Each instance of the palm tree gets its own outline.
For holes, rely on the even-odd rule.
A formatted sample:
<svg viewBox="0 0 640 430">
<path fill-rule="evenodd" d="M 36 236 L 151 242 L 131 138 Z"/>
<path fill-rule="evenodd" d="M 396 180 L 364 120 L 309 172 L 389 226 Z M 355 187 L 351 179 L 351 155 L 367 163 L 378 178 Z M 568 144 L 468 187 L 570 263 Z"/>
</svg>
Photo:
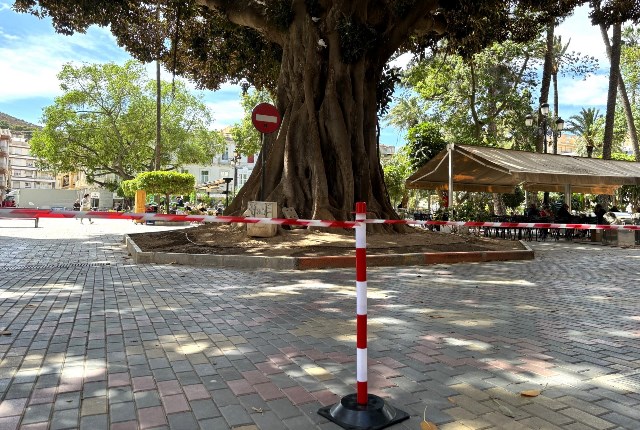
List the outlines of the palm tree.
<svg viewBox="0 0 640 430">
<path fill-rule="evenodd" d="M 593 149 L 595 145 L 596 136 L 600 130 L 601 126 L 598 120 L 602 117 L 598 109 L 592 108 L 586 109 L 582 108 L 580 114 L 572 116 L 567 123 L 566 128 L 569 131 L 577 135 L 585 144 L 587 152 L 587 156 L 591 158 Z"/>
</svg>

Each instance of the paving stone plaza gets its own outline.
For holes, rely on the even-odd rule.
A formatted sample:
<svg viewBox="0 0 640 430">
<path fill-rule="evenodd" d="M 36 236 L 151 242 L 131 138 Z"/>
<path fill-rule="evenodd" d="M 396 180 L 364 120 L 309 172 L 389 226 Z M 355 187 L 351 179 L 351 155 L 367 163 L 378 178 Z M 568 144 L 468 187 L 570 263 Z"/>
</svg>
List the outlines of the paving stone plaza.
<svg viewBox="0 0 640 430">
<path fill-rule="evenodd" d="M 189 267 L 173 265 L 134 265 L 124 250 L 123 233 L 157 230 L 167 227 L 135 225 L 129 221 L 98 220 L 82 225 L 76 220 L 43 219 L 36 230 L 30 220 L 0 220 L 0 429 L 300 429 L 339 429 L 316 412 L 355 390 L 355 270 L 281 271 Z M 558 242 L 531 243 L 537 257 L 531 261 L 523 261 L 369 269 L 369 390 L 412 416 L 392 429 L 419 429 L 424 415 L 440 429 L 640 429 L 640 250 Z M 538 397 L 521 397 L 520 392 L 531 389 L 543 390 Z"/>
</svg>

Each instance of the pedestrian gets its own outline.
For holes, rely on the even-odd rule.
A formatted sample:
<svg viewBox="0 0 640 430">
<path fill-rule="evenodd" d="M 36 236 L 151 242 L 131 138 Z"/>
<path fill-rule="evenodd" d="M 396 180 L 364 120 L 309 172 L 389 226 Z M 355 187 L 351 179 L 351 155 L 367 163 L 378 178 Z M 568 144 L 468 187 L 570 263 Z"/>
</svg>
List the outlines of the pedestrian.
<svg viewBox="0 0 640 430">
<path fill-rule="evenodd" d="M 603 208 L 601 204 L 598 203 L 594 208 L 594 214 L 596 217 L 596 224 L 601 225 L 599 224 L 604 224 L 604 215 L 605 215 L 607 211 Z"/>
<path fill-rule="evenodd" d="M 90 196 L 87 192 L 87 194 L 85 194 L 80 202 L 82 211 L 90 211 L 91 209 L 91 205 Z M 88 217 L 90 224 L 94 224 L 93 223 L 92 219 Z M 83 224 L 83 218 L 81 218 L 81 224 Z"/>
</svg>

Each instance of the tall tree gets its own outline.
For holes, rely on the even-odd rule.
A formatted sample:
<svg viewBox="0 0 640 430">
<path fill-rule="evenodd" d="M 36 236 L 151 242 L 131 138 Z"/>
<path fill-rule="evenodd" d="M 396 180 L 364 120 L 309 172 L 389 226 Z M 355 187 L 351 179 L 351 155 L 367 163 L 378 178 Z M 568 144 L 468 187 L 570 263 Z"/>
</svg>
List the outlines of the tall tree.
<svg viewBox="0 0 640 430">
<path fill-rule="evenodd" d="M 624 111 L 628 129 L 628 135 L 632 145 L 636 160 L 636 161 L 640 161 L 640 151 L 637 131 L 633 115 L 633 110 L 628 95 L 622 73 L 621 60 L 622 62 L 622 43 L 621 41 L 620 52 L 620 60 L 618 75 L 618 90 L 622 102 L 622 106 Z M 600 29 L 609 59 L 611 60 L 612 54 L 612 49 L 605 24 L 600 24 Z"/>
<path fill-rule="evenodd" d="M 628 21 L 638 22 L 640 19 L 640 6 L 635 0 L 590 0 L 591 9 L 590 16 L 593 24 L 605 29 L 612 27 L 611 49 L 609 54 L 610 63 L 609 85 L 607 97 L 607 107 L 605 127 L 603 141 L 603 159 L 611 159 L 612 146 L 614 137 L 614 130 L 616 98 L 620 74 L 621 40 L 622 24 Z"/>
<path fill-rule="evenodd" d="M 529 40 L 537 35 L 540 22 L 549 22 L 550 17 L 568 13 L 580 0 L 547 1 L 537 0 L 454 0 L 363 0 L 349 1 L 327 0 L 142 0 L 137 2 L 104 0 L 16 0 L 15 5 L 20 10 L 51 16 L 58 32 L 83 31 L 92 22 L 109 27 L 120 44 L 142 60 L 151 61 L 159 40 L 177 44 L 177 50 L 165 49 L 164 63 L 208 88 L 217 88 L 221 82 L 245 78 L 258 88 L 270 88 L 283 118 L 279 132 L 269 137 L 261 157 L 266 157 L 264 196 L 296 209 L 303 217 L 345 219 L 350 217 L 355 201 L 367 201 L 369 209 L 379 217 L 394 216 L 385 188 L 377 147 L 377 113 L 383 108 L 388 92 L 379 86 L 394 81 L 385 77 L 385 66 L 392 56 L 401 52 L 423 53 L 440 40 L 447 39 L 446 47 L 468 56 L 494 41 Z M 260 194 L 261 171 L 257 168 L 227 213 L 234 212 Z M 163 21 L 161 26 L 149 19 L 149 12 L 156 3 L 161 4 Z"/>
<path fill-rule="evenodd" d="M 559 108 L 558 75 L 576 77 L 583 77 L 595 72 L 598 68 L 598 62 L 596 58 L 588 55 L 584 55 L 574 51 L 568 51 L 570 40 L 563 44 L 561 36 L 556 36 L 554 40 L 552 67 L 552 81 L 554 93 L 553 114 L 556 119 L 560 117 Z M 557 145 L 558 133 L 553 133 L 553 153 L 557 155 Z M 550 125 L 555 127 L 555 124 Z"/>
<path fill-rule="evenodd" d="M 44 129 L 36 132 L 31 140 L 32 151 L 47 168 L 58 171 L 84 171 L 90 181 L 103 185 L 107 185 L 101 177 L 108 174 L 114 174 L 122 180 L 132 179 L 137 173 L 155 170 L 155 125 L 155 81 L 146 79 L 146 72 L 141 63 L 130 61 L 122 66 L 114 64 L 73 66 L 68 63 L 58 75 L 63 95 L 56 98 L 54 104 L 45 108 L 43 117 Z M 208 162 L 223 144 L 221 134 L 208 130 L 212 123 L 211 114 L 202 100 L 190 94 L 183 83 L 178 80 L 173 91 L 170 83 L 163 83 L 162 89 L 163 105 L 163 149 L 160 161 L 162 169 L 171 170 L 183 164 Z"/>
<path fill-rule="evenodd" d="M 521 112 L 529 109 L 531 91 L 537 83 L 536 68 L 532 55 L 539 50 L 536 40 L 530 44 L 521 44 L 509 42 L 494 44 L 468 58 L 444 53 L 427 56 L 408 69 L 402 82 L 409 89 L 398 104 L 391 109 L 388 121 L 401 125 L 411 125 L 410 130 L 417 124 L 428 122 L 438 124 L 447 140 L 452 142 L 479 145 L 506 146 L 512 143 L 517 147 L 530 146 L 529 139 L 524 139 L 528 133 L 522 121 Z"/>
<path fill-rule="evenodd" d="M 620 78 L 620 63 L 621 41 L 621 23 L 617 22 L 612 25 L 613 29 L 611 41 L 611 47 L 607 50 L 610 60 L 609 84 L 607 96 L 607 109 L 605 117 L 605 125 L 602 149 L 602 159 L 611 159 L 612 145 L 613 141 L 617 91 Z M 605 24 L 600 24 L 603 29 Z M 603 32 L 606 34 L 606 30 Z"/>
<path fill-rule="evenodd" d="M 583 107 L 579 115 L 573 115 L 567 123 L 566 129 L 577 135 L 581 142 L 585 147 L 588 157 L 591 158 L 593 150 L 596 146 L 596 140 L 598 136 L 602 134 L 601 131 L 602 125 L 600 120 L 601 116 L 598 109 L 592 108 L 584 109 Z"/>
</svg>

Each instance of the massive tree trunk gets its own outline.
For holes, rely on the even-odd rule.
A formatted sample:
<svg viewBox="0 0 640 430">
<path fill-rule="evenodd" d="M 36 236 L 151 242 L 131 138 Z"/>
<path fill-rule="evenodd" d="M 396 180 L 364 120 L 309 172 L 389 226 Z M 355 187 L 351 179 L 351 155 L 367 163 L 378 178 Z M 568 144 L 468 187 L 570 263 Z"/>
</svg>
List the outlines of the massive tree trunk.
<svg viewBox="0 0 640 430">
<path fill-rule="evenodd" d="M 318 219 L 350 219 L 354 210 L 354 203 L 360 201 L 366 202 L 369 216 L 390 219 L 398 218 L 389 201 L 380 163 L 376 134 L 377 122 L 377 85 L 380 81 L 385 63 L 394 50 L 385 52 L 380 49 L 367 51 L 354 61 L 345 63 L 337 31 L 326 30 L 339 28 L 338 22 L 345 16 L 338 6 L 326 12 L 321 23 L 314 21 L 304 8 L 304 3 L 299 1 L 294 19 L 282 37 L 283 59 L 278 83 L 277 106 L 283 118 L 279 131 L 266 137 L 265 144 L 251 176 L 228 209 L 226 214 L 237 214 L 251 200 L 258 200 L 260 194 L 263 156 L 266 162 L 264 188 L 265 200 L 278 202 L 281 206 L 294 208 L 300 217 Z M 354 19 L 366 22 L 366 8 L 354 14 Z"/>
<path fill-rule="evenodd" d="M 621 24 L 617 23 L 613 25 L 613 32 L 611 41 L 610 60 L 610 69 L 609 84 L 607 100 L 607 110 L 605 120 L 605 125 L 602 154 L 602 159 L 611 159 L 612 146 L 614 126 L 616 99 L 617 94 L 618 78 L 620 74 L 621 36 Z"/>
</svg>

